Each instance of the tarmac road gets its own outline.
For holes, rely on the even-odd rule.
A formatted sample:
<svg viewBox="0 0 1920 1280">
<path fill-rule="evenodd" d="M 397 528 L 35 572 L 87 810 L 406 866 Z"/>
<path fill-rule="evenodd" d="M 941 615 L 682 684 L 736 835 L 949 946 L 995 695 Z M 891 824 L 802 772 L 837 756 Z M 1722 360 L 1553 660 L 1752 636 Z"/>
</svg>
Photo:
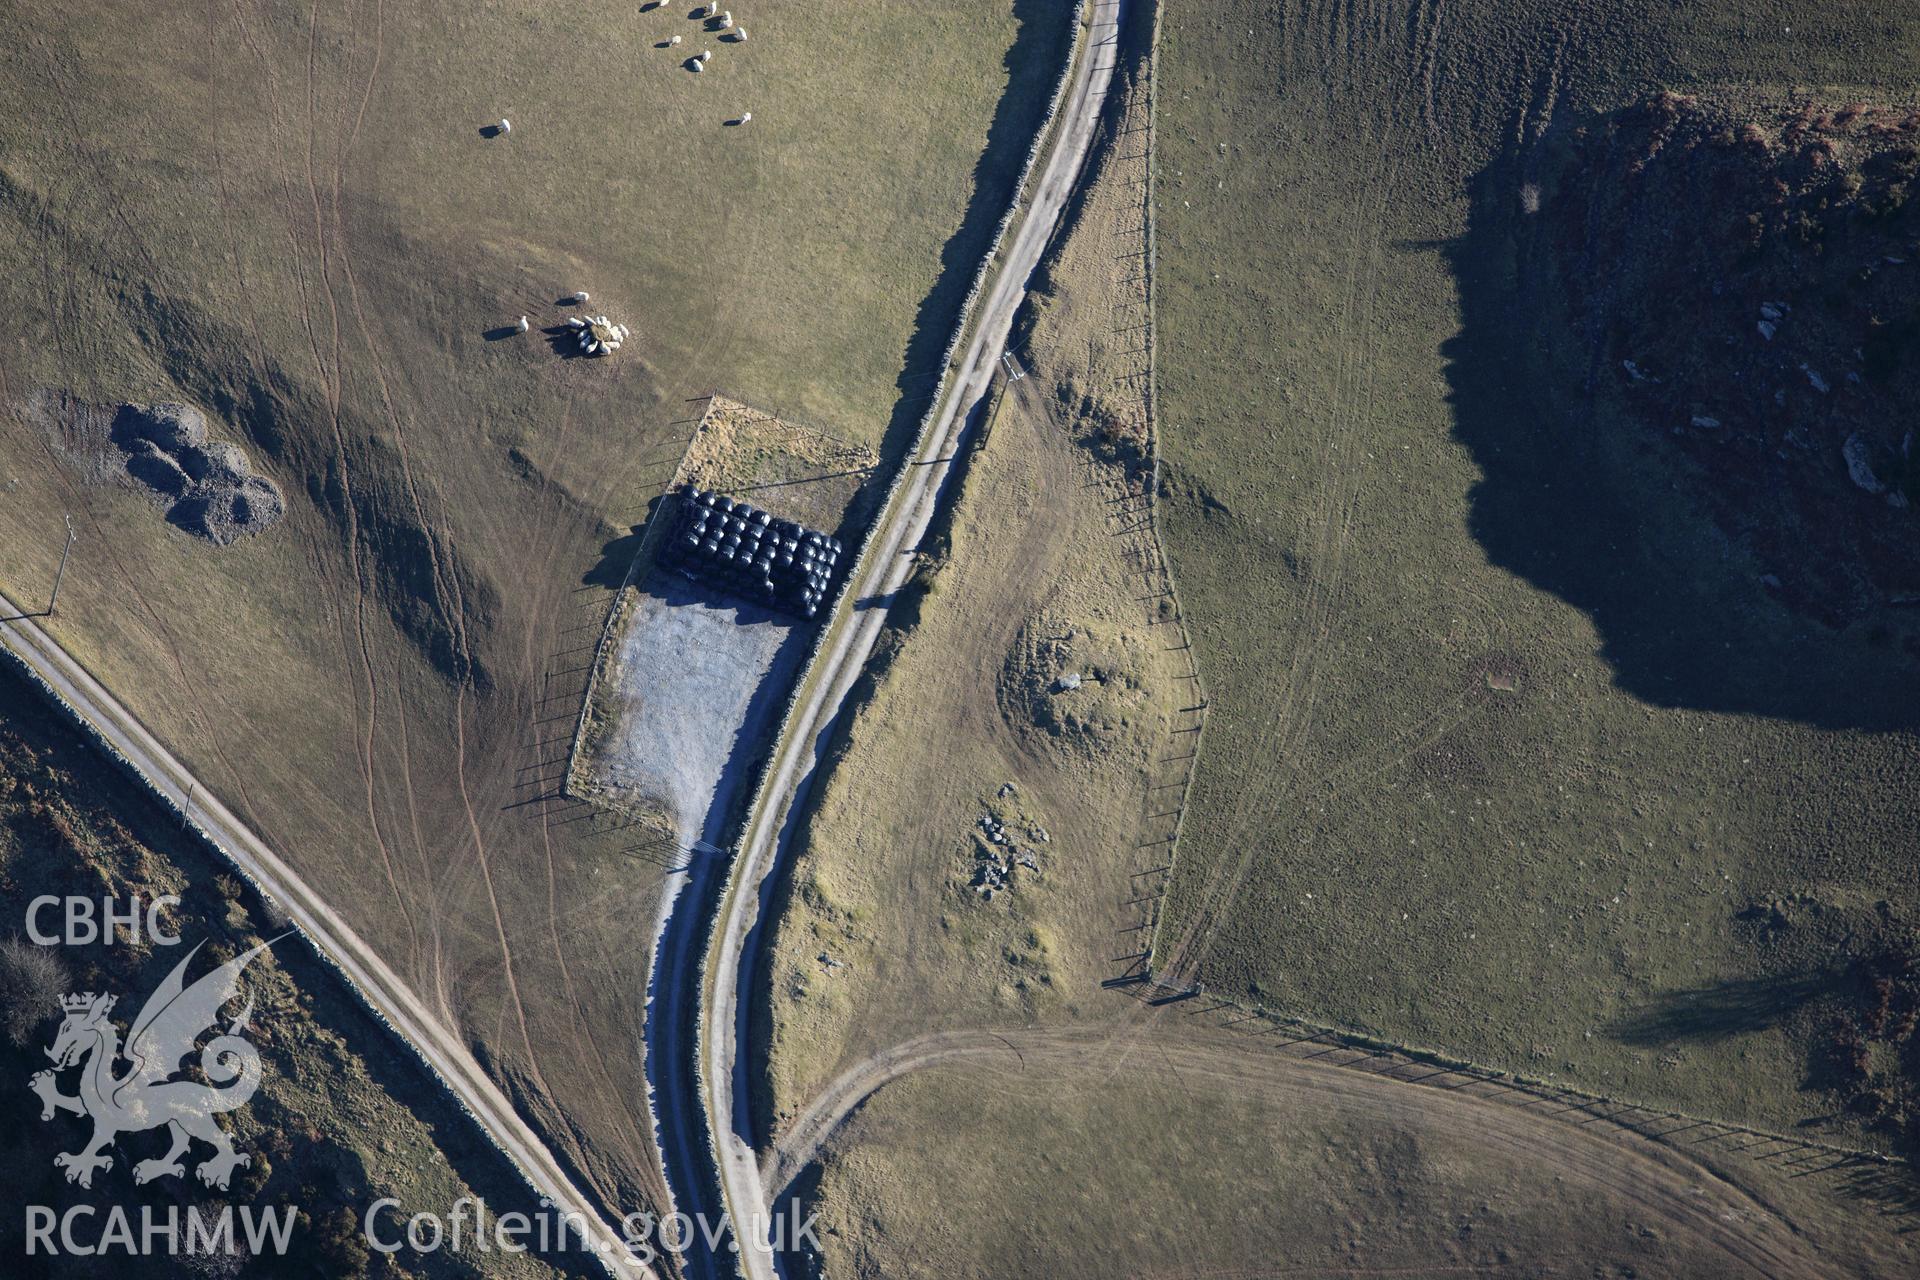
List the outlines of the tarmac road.
<svg viewBox="0 0 1920 1280">
<path fill-rule="evenodd" d="M 418 996 L 342 918 L 144 728 L 138 720 L 13 602 L 0 593 L 0 643 L 58 695 L 82 723 L 132 767 L 161 798 L 186 811 L 197 828 L 282 907 L 316 948 L 346 976 L 368 1006 L 404 1037 L 539 1194 L 549 1199 L 561 1214 L 579 1213 L 591 1244 L 611 1275 L 624 1278 L 656 1275 L 571 1180 L 540 1139 L 470 1054 L 456 1032 L 432 1016 Z"/>
<path fill-rule="evenodd" d="M 1003 266 L 975 315 L 974 333 L 910 471 L 872 533 L 871 548 L 843 599 L 853 601 L 851 621 L 843 618 L 817 661 L 810 693 L 778 745 L 762 804 L 748 818 L 705 985 L 661 990 L 659 998 L 680 1001 L 698 998 L 699 1099 L 677 1098 L 655 1088 L 662 1116 L 704 1115 L 718 1154 L 721 1204 L 737 1227 L 741 1268 L 751 1280 L 774 1280 L 776 1269 L 764 1228 L 770 1205 L 753 1149 L 745 1060 L 739 1050 L 748 1006 L 739 989 L 751 980 L 764 931 L 761 916 L 778 864 L 790 848 L 794 824 L 836 718 L 885 625 L 885 605 L 906 581 L 972 413 L 987 391 L 1029 281 L 1080 179 L 1116 64 L 1124 0 L 1095 0 L 1074 80 L 1062 102 L 1051 152 L 1031 188 L 1030 203 L 1001 246 Z M 718 1220 L 703 1182 L 674 1188 L 681 1211 L 701 1210 Z M 656 1026 L 685 1026 L 687 1019 L 656 1013 Z"/>
</svg>

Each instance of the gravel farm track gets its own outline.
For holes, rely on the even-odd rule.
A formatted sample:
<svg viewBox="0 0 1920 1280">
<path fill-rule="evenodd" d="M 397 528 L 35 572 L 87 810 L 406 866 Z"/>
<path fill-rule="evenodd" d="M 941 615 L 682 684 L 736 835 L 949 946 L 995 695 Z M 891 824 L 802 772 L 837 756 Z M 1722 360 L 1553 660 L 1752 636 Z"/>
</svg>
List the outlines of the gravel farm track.
<svg viewBox="0 0 1920 1280">
<path fill-rule="evenodd" d="M 1276 1096 L 1360 1108 L 1389 1126 L 1426 1126 L 1486 1149 L 1538 1161 L 1570 1185 L 1621 1197 L 1674 1237 L 1696 1241 L 1708 1255 L 1723 1258 L 1728 1274 L 1766 1276 L 1826 1274 L 1822 1258 L 1781 1211 L 1674 1144 L 1658 1142 L 1623 1125 L 1597 1124 L 1584 1108 L 1567 1120 L 1535 1106 L 1542 1096 L 1509 1089 L 1478 1093 L 1448 1072 L 1437 1073 L 1448 1083 L 1419 1083 L 1435 1074 L 1430 1066 L 1370 1052 L 1341 1062 L 1310 1056 L 1314 1041 L 1279 1050 L 1215 1028 L 1194 1032 L 1173 1009 L 1146 1010 L 1107 1028 L 984 1031 L 924 1037 L 873 1056 L 846 1072 L 793 1127 L 768 1168 L 770 1183 L 798 1172 L 815 1156 L 839 1124 L 885 1083 L 920 1069 L 968 1059 L 1003 1062 L 1030 1087 L 1091 1069 L 1108 1074 L 1135 1068 L 1170 1075 L 1191 1086 L 1265 1090 Z"/>
<path fill-rule="evenodd" d="M 656 998 L 669 1002 L 649 1020 L 667 1042 L 651 1045 L 651 1061 L 692 1060 L 692 1052 L 670 1040 L 693 1033 L 700 1067 L 655 1081 L 655 1104 L 663 1129 L 682 1127 L 690 1117 L 702 1117 L 717 1158 L 721 1205 L 709 1205 L 706 1179 L 685 1178 L 674 1188 L 676 1209 L 734 1223 L 741 1267 L 751 1280 L 772 1280 L 777 1271 L 763 1231 L 770 1203 L 754 1153 L 748 1108 L 747 1057 L 740 1050 L 749 1003 L 741 988 L 752 980 L 764 934 L 759 916 L 805 807 L 806 796 L 842 708 L 887 621 L 883 604 L 905 584 L 972 415 L 988 391 L 1028 284 L 1083 175 L 1116 63 L 1124 0 L 1095 0 L 1044 163 L 1000 249 L 1001 265 L 971 322 L 971 335 L 908 474 L 879 520 L 842 600 L 853 602 L 844 627 L 829 633 L 799 705 L 775 748 L 769 779 L 745 825 L 704 982 L 661 984 Z M 690 1258 L 697 1276 L 714 1267 L 711 1253 Z M 758 1240 L 739 1235 L 741 1223 L 753 1229 Z M 687 1000 L 699 1002 L 694 1017 L 683 1007 Z M 700 1090 L 697 1098 L 684 1096 L 690 1083 Z"/>
<path fill-rule="evenodd" d="M 1315 1039 L 1286 1044 L 1213 1026 L 1195 1030 L 1178 1005 L 1160 1008 L 1133 1001 L 1131 1012 L 1104 1026 L 962 1031 L 925 1035 L 869 1056 L 843 1073 L 793 1122 L 766 1160 L 761 1175 L 778 1203 L 793 1179 L 821 1155 L 840 1126 L 884 1086 L 916 1071 L 969 1061 L 1002 1064 L 1017 1087 L 1032 1090 L 1087 1076 L 1142 1069 L 1172 1076 L 1203 1091 L 1206 1082 L 1365 1111 L 1390 1127 L 1418 1124 L 1552 1169 L 1570 1184 L 1621 1196 L 1675 1237 L 1693 1240 L 1725 1261 L 1731 1273 L 1764 1276 L 1824 1274 L 1822 1260 L 1781 1213 L 1676 1144 L 1658 1141 L 1625 1123 L 1597 1123 L 1586 1108 L 1544 1109 L 1544 1093 L 1507 1087 L 1475 1088 L 1477 1077 L 1461 1076 L 1395 1055 L 1366 1051 L 1344 1059 L 1323 1057 L 1327 1046 Z"/>
</svg>

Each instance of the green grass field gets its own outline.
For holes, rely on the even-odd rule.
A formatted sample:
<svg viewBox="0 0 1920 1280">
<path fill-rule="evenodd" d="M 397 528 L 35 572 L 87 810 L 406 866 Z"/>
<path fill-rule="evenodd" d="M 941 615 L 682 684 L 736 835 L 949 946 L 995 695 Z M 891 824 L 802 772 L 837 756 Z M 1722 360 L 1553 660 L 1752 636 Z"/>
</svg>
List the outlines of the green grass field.
<svg viewBox="0 0 1920 1280">
<path fill-rule="evenodd" d="M 556 794 L 592 646 L 646 506 L 686 442 L 690 400 L 716 387 L 863 443 L 892 446 L 913 420 L 1064 58 L 1067 15 L 1044 4 L 789 5 L 742 9 L 750 43 L 711 42 L 681 7 L 267 3 L 191 9 L 13 4 L 0 18 L 0 493 L 8 592 L 44 600 L 69 512 L 79 536 L 52 631 L 373 940 L 476 1050 L 605 1202 L 633 1206 L 659 1193 L 640 1077 L 646 938 L 660 872 L 614 824 Z M 265 534 L 216 550 L 169 528 L 141 492 L 88 474 L 111 466 L 65 415 L 34 412 L 44 388 L 92 402 L 195 400 L 288 494 L 286 520 Z M 634 331 L 618 360 L 562 360 L 542 337 L 577 288 Z M 681 60 L 706 44 L 716 56 L 697 76 Z M 534 333 L 494 335 L 526 313 Z M 510 136 L 480 136 L 505 115 Z"/>
<path fill-rule="evenodd" d="M 1168 10 L 1160 64 L 1160 368 L 1171 552 L 1214 704 L 1155 960 L 1232 997 L 1650 1101 L 1784 1127 L 1824 1119 L 1841 1135 L 1859 1131 L 1809 1079 L 1833 1006 L 1831 972 L 1882 927 L 1920 910 L 1909 854 L 1920 819 L 1912 665 L 1857 628 L 1838 634 L 1787 613 L 1761 590 L 1761 572 L 1681 494 L 1675 462 L 1607 397 L 1580 395 L 1583 351 L 1542 282 L 1551 247 L 1521 198 L 1563 132 L 1653 90 L 1757 84 L 1908 101 L 1920 22 L 1884 6 L 1504 4 L 1483 1 L 1410 10 L 1245 3 Z"/>
</svg>

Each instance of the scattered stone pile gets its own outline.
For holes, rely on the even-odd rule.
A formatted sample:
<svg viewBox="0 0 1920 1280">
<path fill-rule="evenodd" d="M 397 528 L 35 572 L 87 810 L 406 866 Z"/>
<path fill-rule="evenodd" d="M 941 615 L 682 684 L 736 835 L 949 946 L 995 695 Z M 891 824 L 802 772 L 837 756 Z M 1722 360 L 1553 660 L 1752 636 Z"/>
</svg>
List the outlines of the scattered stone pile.
<svg viewBox="0 0 1920 1280">
<path fill-rule="evenodd" d="M 1044 615 L 1024 624 L 1008 655 L 998 687 L 1001 704 L 1017 729 L 1039 731 L 1034 741 L 1079 754 L 1122 749 L 1136 750 L 1157 722 L 1146 680 L 1151 657 L 1143 637 L 1103 621 L 1080 623 Z"/>
<path fill-rule="evenodd" d="M 112 430 L 113 440 L 126 455 L 126 472 L 170 504 L 166 519 L 187 531 L 219 545 L 227 545 L 241 536 L 259 532 L 277 522 L 285 512 L 284 498 L 274 481 L 254 470 L 245 451 L 229 443 L 209 440 L 204 413 L 189 404 L 159 403 L 148 405 L 126 404 L 119 409 Z"/>
<path fill-rule="evenodd" d="M 842 546 L 836 539 L 712 491 L 689 487 L 683 493 L 681 517 L 665 553 L 670 561 L 688 573 L 726 584 L 766 602 L 815 618 L 833 578 Z"/>
<path fill-rule="evenodd" d="M 974 865 L 970 885 L 985 901 L 991 901 L 996 893 L 1012 892 L 1017 874 L 1040 875 L 1040 867 L 1036 850 L 1022 843 L 1016 829 L 990 811 L 980 816 L 974 842 Z M 1026 837 L 1044 843 L 1050 838 L 1042 827 L 1030 823 L 1025 826 Z"/>
</svg>

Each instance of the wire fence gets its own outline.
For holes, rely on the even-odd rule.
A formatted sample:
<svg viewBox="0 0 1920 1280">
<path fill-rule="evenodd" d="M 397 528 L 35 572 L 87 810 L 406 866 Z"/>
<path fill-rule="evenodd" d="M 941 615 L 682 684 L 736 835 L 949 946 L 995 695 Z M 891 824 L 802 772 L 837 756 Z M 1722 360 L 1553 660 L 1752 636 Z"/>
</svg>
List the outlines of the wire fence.
<svg viewBox="0 0 1920 1280">
<path fill-rule="evenodd" d="M 1107 521 L 1111 535 L 1121 540 L 1130 571 L 1129 585 L 1148 612 L 1149 625 L 1168 635 L 1164 650 L 1176 656 L 1177 699 L 1164 754 L 1156 757 L 1146 793 L 1137 862 L 1121 905 L 1117 936 L 1132 949 L 1110 959 L 1119 968 L 1106 985 L 1117 986 L 1149 981 L 1165 896 L 1170 885 L 1204 735 L 1209 703 L 1192 636 L 1168 558 L 1159 518 L 1161 459 L 1158 425 L 1154 215 L 1151 200 L 1155 118 L 1154 71 L 1161 14 L 1156 4 L 1152 27 L 1103 144 L 1104 160 L 1121 193 L 1104 237 L 1110 259 L 1139 260 L 1140 268 L 1118 279 L 1110 303 L 1110 333 L 1121 340 L 1106 356 L 1106 403 L 1144 441 L 1145 473 L 1118 485 L 1120 495 L 1108 502 Z M 1085 458 L 1089 486 L 1117 487 L 1110 469 L 1089 451 Z M 1145 162 L 1145 180 L 1134 180 L 1124 166 Z"/>
<path fill-rule="evenodd" d="M 666 522 L 661 518 L 666 496 L 675 487 L 719 393 L 711 390 L 705 396 L 702 411 L 691 430 L 677 462 L 648 503 L 639 538 L 620 585 L 613 593 L 586 677 L 573 734 L 560 784 L 563 795 L 581 798 L 587 789 L 578 775 L 585 738 L 592 720 L 590 714 L 605 666 L 609 644 L 619 628 L 623 604 L 627 600 L 642 568 L 651 563 L 652 551 Z"/>
</svg>

